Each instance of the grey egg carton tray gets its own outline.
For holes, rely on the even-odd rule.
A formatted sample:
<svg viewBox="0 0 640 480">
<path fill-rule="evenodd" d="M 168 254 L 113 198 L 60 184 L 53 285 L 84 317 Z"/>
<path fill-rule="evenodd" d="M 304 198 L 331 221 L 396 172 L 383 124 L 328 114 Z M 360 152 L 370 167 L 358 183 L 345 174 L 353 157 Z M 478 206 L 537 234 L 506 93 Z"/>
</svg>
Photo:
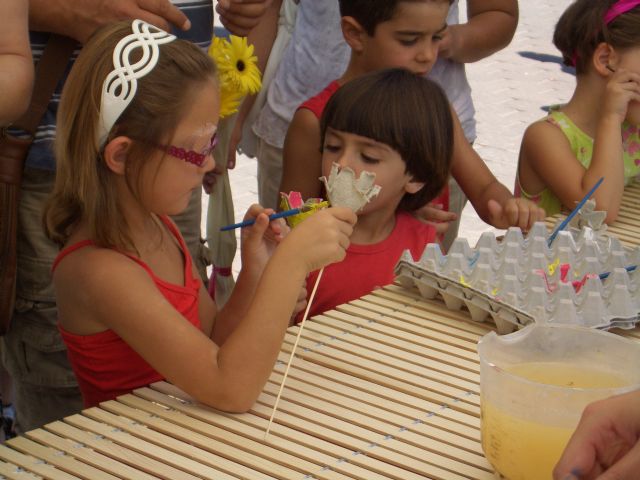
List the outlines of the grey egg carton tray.
<svg viewBox="0 0 640 480">
<path fill-rule="evenodd" d="M 525 237 L 519 228 L 510 228 L 500 241 L 492 232 L 484 232 L 473 249 L 465 238 L 457 238 L 446 256 L 437 244 L 427 245 L 420 259 L 415 261 L 406 250 L 394 269 L 397 277 L 404 287 L 416 286 L 423 297 L 431 299 L 440 294 L 448 308 L 456 310 L 466 306 L 473 320 L 481 322 L 491 317 L 502 334 L 534 322 L 581 325 L 601 329 L 618 328 L 631 329 L 639 322 L 640 306 L 640 270 L 632 267 L 640 264 L 640 248 L 625 248 L 618 239 L 605 233 L 603 229 L 596 231 L 584 226 L 559 232 L 552 244 L 548 246 L 549 233 L 544 223 L 537 223 Z M 601 274 L 609 274 L 602 279 Z"/>
</svg>

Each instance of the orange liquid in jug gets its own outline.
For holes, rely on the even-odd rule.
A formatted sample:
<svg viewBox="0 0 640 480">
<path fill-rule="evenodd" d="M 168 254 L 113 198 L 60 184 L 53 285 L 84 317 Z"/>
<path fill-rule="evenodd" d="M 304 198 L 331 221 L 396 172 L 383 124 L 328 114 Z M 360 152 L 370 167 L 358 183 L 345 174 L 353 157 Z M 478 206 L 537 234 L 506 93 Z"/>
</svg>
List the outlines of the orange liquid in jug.
<svg viewBox="0 0 640 480">
<path fill-rule="evenodd" d="M 482 446 L 486 456 L 496 471 L 509 480 L 552 480 L 552 472 L 574 430 L 578 420 L 570 427 L 538 423 L 526 418 L 528 412 L 522 412 L 523 418 L 504 411 L 483 400 L 482 405 Z M 506 371 L 529 380 L 547 385 L 562 386 L 577 388 L 614 388 L 623 387 L 629 383 L 619 377 L 606 373 L 560 363 L 542 362 L 517 364 Z"/>
</svg>

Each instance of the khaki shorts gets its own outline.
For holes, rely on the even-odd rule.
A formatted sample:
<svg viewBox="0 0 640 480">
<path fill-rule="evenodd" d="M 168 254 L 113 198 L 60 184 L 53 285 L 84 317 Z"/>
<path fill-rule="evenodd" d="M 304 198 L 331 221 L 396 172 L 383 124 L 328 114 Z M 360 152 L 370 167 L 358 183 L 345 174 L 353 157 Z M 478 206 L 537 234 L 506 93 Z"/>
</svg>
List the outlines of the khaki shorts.
<svg viewBox="0 0 640 480">
<path fill-rule="evenodd" d="M 76 380 L 66 355 L 66 349 L 57 328 L 57 311 L 51 277 L 51 266 L 59 248 L 47 239 L 42 228 L 42 214 L 44 205 L 53 186 L 54 172 L 26 169 L 24 173 L 21 187 L 18 223 L 16 305 L 8 333 L 2 338 L 3 348 L 3 363 L 13 379 L 15 393 L 16 427 L 18 433 L 26 431 L 77 412 L 82 408 L 82 401 Z"/>
<path fill-rule="evenodd" d="M 258 142 L 258 148 L 257 152 L 258 164 L 257 176 L 258 186 L 259 203 L 266 208 L 270 208 L 277 209 L 279 202 L 279 189 L 282 178 L 283 166 L 283 149 L 271 145 L 260 138 Z"/>
</svg>

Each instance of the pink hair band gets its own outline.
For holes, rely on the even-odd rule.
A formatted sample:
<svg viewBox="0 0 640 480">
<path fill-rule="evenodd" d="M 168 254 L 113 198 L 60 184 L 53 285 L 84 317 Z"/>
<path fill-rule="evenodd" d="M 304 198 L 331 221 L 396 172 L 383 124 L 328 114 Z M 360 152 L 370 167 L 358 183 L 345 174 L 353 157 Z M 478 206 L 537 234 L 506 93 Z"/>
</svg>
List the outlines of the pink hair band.
<svg viewBox="0 0 640 480">
<path fill-rule="evenodd" d="M 611 6 L 604 16 L 604 22 L 607 26 L 615 19 L 619 16 L 627 12 L 640 5 L 640 0 L 620 0 Z"/>
</svg>

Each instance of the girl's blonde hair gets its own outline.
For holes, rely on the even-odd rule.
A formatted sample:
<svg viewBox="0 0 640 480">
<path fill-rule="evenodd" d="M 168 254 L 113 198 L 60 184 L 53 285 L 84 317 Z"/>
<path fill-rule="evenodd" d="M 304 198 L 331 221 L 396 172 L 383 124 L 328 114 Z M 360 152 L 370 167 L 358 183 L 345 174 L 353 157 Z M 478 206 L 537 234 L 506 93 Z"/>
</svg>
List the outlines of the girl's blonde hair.
<svg viewBox="0 0 640 480">
<path fill-rule="evenodd" d="M 564 11 L 559 20 L 554 31 L 553 42 L 563 55 L 564 63 L 569 66 L 575 66 L 578 74 L 585 73 L 597 46 L 604 42 L 618 49 L 624 49 L 640 45 L 640 5 L 618 16 L 607 25 L 604 18 L 606 13 L 618 0 L 577 0 Z"/>
<path fill-rule="evenodd" d="M 44 222 L 47 236 L 61 246 L 66 242 L 73 229 L 81 220 L 86 222 L 90 231 L 90 238 L 99 246 L 108 248 L 135 249 L 128 233 L 128 227 L 122 212 L 128 205 L 120 205 L 115 186 L 116 175 L 107 167 L 103 157 L 103 148 L 96 139 L 99 121 L 102 88 L 105 78 L 113 69 L 112 54 L 117 43 L 131 32 L 131 22 L 120 22 L 99 29 L 84 46 L 67 79 L 62 94 L 57 116 L 57 134 L 54 148 L 57 166 L 55 186 L 51 197 L 45 209 Z M 137 92 L 110 132 L 107 142 L 120 135 L 129 137 L 134 141 L 127 157 L 125 180 L 133 195 L 139 199 L 142 166 L 160 144 L 168 143 L 195 92 L 205 82 L 216 81 L 216 67 L 210 58 L 194 44 L 184 40 L 175 40 L 159 47 L 159 59 L 152 71 L 138 80 Z"/>
</svg>

